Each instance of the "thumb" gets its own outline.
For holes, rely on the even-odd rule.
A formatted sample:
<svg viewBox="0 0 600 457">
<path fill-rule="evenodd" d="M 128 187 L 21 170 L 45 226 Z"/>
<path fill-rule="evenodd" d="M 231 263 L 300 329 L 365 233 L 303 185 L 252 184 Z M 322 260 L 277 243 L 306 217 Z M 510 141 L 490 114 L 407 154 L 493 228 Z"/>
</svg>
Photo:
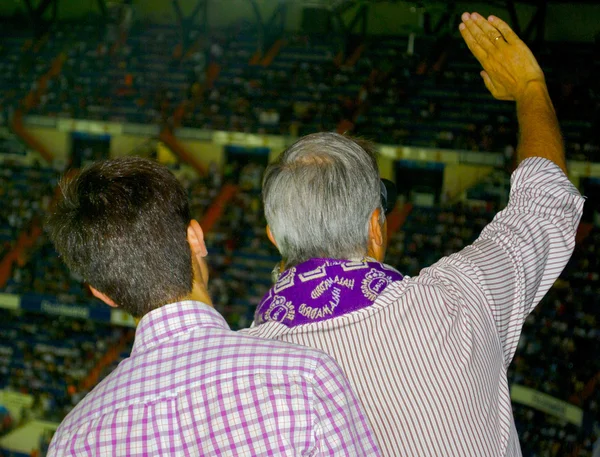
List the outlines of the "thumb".
<svg viewBox="0 0 600 457">
<path fill-rule="evenodd" d="M 501 83 L 495 82 L 492 79 L 486 71 L 481 71 L 480 74 L 484 80 L 484 84 L 491 94 L 493 96 L 497 99 L 502 100 L 514 100 L 514 98 L 510 95 L 506 89 Z"/>
<path fill-rule="evenodd" d="M 487 89 L 494 95 L 497 93 L 497 89 L 491 79 L 489 75 L 486 71 L 481 71 L 480 74 L 484 81 L 484 83 Z"/>
</svg>

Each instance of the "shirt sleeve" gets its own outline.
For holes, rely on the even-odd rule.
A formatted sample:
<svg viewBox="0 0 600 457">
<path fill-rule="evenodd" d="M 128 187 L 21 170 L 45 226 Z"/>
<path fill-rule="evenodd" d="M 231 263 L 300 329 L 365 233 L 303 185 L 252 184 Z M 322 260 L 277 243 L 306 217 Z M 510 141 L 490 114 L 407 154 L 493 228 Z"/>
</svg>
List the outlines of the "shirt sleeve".
<svg viewBox="0 0 600 457">
<path fill-rule="evenodd" d="M 325 356 L 315 371 L 314 384 L 314 406 L 313 410 L 316 417 L 315 426 L 317 456 L 377 456 L 381 455 L 370 426 L 362 409 L 345 375 L 335 361 L 330 356 Z"/>
<path fill-rule="evenodd" d="M 421 275 L 438 277 L 459 298 L 458 302 L 468 306 L 486 307 L 490 310 L 503 349 L 505 366 L 509 365 L 516 349 L 525 318 L 540 301 L 561 273 L 573 252 L 577 228 L 582 214 L 584 199 L 559 167 L 547 159 L 537 157 L 524 160 L 511 177 L 511 191 L 508 205 L 485 227 L 477 240 L 460 252 L 443 259 L 433 266 L 422 271 Z"/>
<path fill-rule="evenodd" d="M 67 449 L 68 440 L 64 439 L 66 438 L 60 427 L 59 427 L 55 433 L 50 443 L 46 457 L 54 457 L 65 456 L 70 455 Z"/>
</svg>

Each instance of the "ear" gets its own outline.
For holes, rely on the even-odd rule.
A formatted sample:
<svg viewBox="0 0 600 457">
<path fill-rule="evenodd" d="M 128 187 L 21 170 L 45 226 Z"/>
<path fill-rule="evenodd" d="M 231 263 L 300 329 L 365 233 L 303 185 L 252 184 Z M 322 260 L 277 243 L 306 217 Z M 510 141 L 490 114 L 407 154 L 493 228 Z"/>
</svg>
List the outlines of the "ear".
<svg viewBox="0 0 600 457">
<path fill-rule="evenodd" d="M 191 220 L 188 226 L 187 233 L 187 239 L 190 246 L 191 251 L 194 256 L 206 257 L 208 254 L 208 252 L 205 244 L 203 231 L 199 223 L 195 220 Z"/>
<path fill-rule="evenodd" d="M 369 239 L 378 246 L 383 246 L 385 242 L 383 233 L 384 227 L 380 224 L 380 220 L 381 208 L 376 208 L 373 212 L 370 218 L 369 223 Z"/>
<path fill-rule="evenodd" d="M 90 285 L 89 288 L 93 295 L 97 298 L 104 302 L 108 305 L 112 307 L 117 308 L 118 306 L 116 303 L 105 294 L 99 291 Z"/>
<path fill-rule="evenodd" d="M 266 231 L 268 238 L 275 247 L 278 248 L 276 241 L 273 234 L 270 229 L 270 227 L 268 224 L 266 227 Z"/>
</svg>

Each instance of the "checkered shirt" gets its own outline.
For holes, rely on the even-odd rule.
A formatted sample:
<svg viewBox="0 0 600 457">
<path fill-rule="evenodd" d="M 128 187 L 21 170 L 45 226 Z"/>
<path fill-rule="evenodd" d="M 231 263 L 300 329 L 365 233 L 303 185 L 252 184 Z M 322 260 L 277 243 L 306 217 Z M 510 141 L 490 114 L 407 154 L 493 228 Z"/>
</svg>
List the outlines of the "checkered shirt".
<svg viewBox="0 0 600 457">
<path fill-rule="evenodd" d="M 199 302 L 186 301 L 167 305 L 151 312 L 142 319 L 137 329 L 132 354 L 77 405 L 59 427 L 51 443 L 48 456 L 375 456 L 380 455 L 362 410 L 345 377 L 336 363 L 324 353 L 315 350 L 239 334 L 231 331 L 222 317 L 213 309 Z"/>
</svg>

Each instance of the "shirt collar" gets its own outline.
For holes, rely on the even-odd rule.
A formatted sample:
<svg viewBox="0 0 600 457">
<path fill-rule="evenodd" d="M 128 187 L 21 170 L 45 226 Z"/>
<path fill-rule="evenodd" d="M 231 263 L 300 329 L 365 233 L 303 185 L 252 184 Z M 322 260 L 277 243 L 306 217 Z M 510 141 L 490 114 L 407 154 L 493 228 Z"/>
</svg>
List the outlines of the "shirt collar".
<svg viewBox="0 0 600 457">
<path fill-rule="evenodd" d="M 190 329 L 197 327 L 214 327 L 229 330 L 229 326 L 221 315 L 213 308 L 201 302 L 195 301 L 183 301 L 165 305 L 150 312 L 143 317 L 137 326 L 132 353 L 141 352 Z"/>
</svg>

